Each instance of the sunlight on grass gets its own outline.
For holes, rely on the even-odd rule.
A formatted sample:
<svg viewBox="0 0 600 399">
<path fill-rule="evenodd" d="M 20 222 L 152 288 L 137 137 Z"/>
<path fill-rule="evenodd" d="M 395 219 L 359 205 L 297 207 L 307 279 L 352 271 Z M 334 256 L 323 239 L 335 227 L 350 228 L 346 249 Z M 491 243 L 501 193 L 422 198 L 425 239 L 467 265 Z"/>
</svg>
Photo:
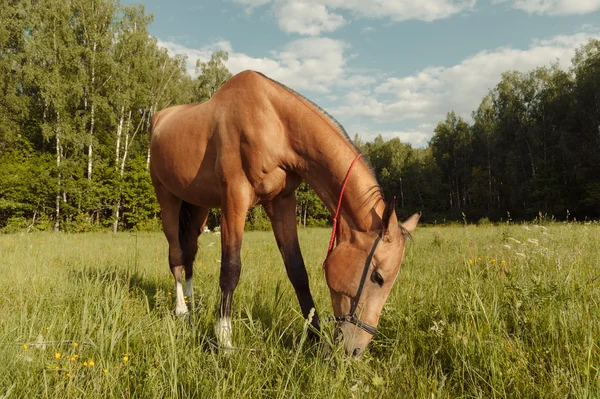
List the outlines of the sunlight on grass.
<svg viewBox="0 0 600 399">
<path fill-rule="evenodd" d="M 162 234 L 46 234 L 0 235 L 0 397 L 171 397 L 258 398 L 309 397 L 338 398 L 361 397 L 597 397 L 600 393 L 599 319 L 600 287 L 600 229 L 598 225 L 553 224 L 545 226 L 522 226 L 418 228 L 380 322 L 380 331 L 361 360 L 347 359 L 338 348 L 328 355 L 306 338 L 306 327 L 271 232 L 249 232 L 244 235 L 242 277 L 235 293 L 233 317 L 234 343 L 240 350 L 224 355 L 211 346 L 219 293 L 220 237 L 210 234 L 201 236 L 195 276 L 194 309 L 188 317 L 175 318 L 172 280 L 167 264 L 167 244 Z M 305 229 L 299 233 L 317 307 L 322 317 L 332 314 L 329 296 L 321 267 L 325 255 L 329 229 Z M 332 325 L 326 325 L 324 341 L 330 340 Z"/>
</svg>

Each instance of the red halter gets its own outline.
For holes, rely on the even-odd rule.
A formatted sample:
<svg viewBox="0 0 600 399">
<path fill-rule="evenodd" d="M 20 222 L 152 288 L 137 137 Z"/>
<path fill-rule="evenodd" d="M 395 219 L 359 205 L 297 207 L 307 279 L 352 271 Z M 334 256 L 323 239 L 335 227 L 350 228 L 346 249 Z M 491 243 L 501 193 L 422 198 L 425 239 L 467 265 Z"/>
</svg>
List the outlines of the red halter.
<svg viewBox="0 0 600 399">
<path fill-rule="evenodd" d="M 337 225 L 343 197 L 346 186 L 353 168 L 358 159 L 363 155 L 359 153 L 354 159 L 351 164 L 349 168 L 343 183 L 336 210 L 333 220 L 332 234 L 331 236 L 327 256 L 331 253 L 334 247 L 335 240 L 337 229 Z"/>
<path fill-rule="evenodd" d="M 368 272 L 370 268 L 375 251 L 382 238 L 381 232 L 376 239 L 366 260 L 359 286 L 356 296 L 351 306 L 350 312 L 347 315 L 339 317 L 329 317 L 324 320 L 327 322 L 332 322 L 334 321 L 338 323 L 347 322 L 355 325 L 373 336 L 377 333 L 377 327 L 371 325 L 360 320 L 356 313 L 367 276 Z M 358 154 L 352 162 L 349 168 L 343 183 L 334 218 L 333 219 L 333 228 L 327 255 L 326 259 L 332 251 L 334 246 L 337 229 L 337 224 L 344 192 L 352 170 L 356 162 L 363 154 Z"/>
</svg>

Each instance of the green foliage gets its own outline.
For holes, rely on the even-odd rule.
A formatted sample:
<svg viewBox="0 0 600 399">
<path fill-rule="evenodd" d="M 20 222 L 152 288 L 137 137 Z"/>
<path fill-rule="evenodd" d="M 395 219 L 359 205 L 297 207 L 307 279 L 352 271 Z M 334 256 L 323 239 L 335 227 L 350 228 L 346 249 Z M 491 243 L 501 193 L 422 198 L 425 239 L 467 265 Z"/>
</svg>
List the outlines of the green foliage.
<svg viewBox="0 0 600 399">
<path fill-rule="evenodd" d="M 323 227 L 327 225 L 331 216 L 324 204 L 306 182 L 302 182 L 296 192 L 297 204 L 297 212 L 298 224 L 305 227 Z"/>
<path fill-rule="evenodd" d="M 125 174 L 122 188 L 123 202 L 123 215 L 126 228 L 140 231 L 147 221 L 156 218 L 160 210 L 155 195 L 147 195 L 153 192 L 151 180 L 145 166 L 145 159 L 142 157 L 137 157 L 130 162 L 129 170 Z"/>
<path fill-rule="evenodd" d="M 35 218 L 52 212 L 52 206 L 48 207 L 53 197 L 54 193 L 52 189 L 55 185 L 56 178 L 53 174 L 54 169 L 52 157 L 47 154 L 40 154 L 24 148 L 16 148 L 1 154 L 0 159 L 0 217 L 3 222 L 0 228 L 10 225 L 14 227 L 16 220 L 29 220 L 35 225 Z"/>
<path fill-rule="evenodd" d="M 212 54 L 211 59 L 207 62 L 197 61 L 196 66 L 196 72 L 200 72 L 194 88 L 194 94 L 193 98 L 195 102 L 202 102 L 210 99 L 219 88 L 232 76 L 228 69 L 226 68 L 225 63 L 228 59 L 228 54 L 222 51 L 218 51 Z"/>
<path fill-rule="evenodd" d="M 39 223 L 68 231 L 92 231 L 109 227 L 117 218 L 126 228 L 137 229 L 156 221 L 156 203 L 146 168 L 148 152 L 148 137 L 146 133 L 152 113 L 174 103 L 188 103 L 191 98 L 193 84 L 185 69 L 184 58 L 171 57 L 150 37 L 147 27 L 152 18 L 146 14 L 142 6 L 123 6 L 113 0 L 63 2 L 55 0 L 44 0 L 37 2 L 10 2 L 0 8 L 3 21 L 11 21 L 0 28 L 0 77 L 4 83 L 0 99 L 0 226 L 12 230 L 26 223 L 27 230 L 34 230 Z"/>
<path fill-rule="evenodd" d="M 104 229 L 153 230 L 159 223 L 159 213 L 147 169 L 149 157 L 147 132 L 153 112 L 171 105 L 208 100 L 231 76 L 226 66 L 228 54 L 216 51 L 207 62 L 197 61 L 197 80 L 186 73 L 186 59 L 181 56 L 171 57 L 147 31 L 152 18 L 141 5 L 122 5 L 116 0 L 82 1 L 41 0 L 34 2 L 9 1 L 0 8 L 0 137 L 0 227 L 3 231 L 34 230 L 93 231 Z M 354 143 L 368 158 L 386 197 L 396 196 L 401 219 L 418 210 L 424 211 L 423 222 L 461 221 L 465 213 L 471 222 L 487 217 L 496 223 L 510 211 L 515 220 L 530 219 L 541 213 L 559 218 L 591 219 L 600 217 L 600 157 L 596 156 L 600 148 L 600 41 L 593 39 L 578 50 L 568 73 L 553 65 L 538 68 L 528 73 L 506 72 L 473 114 L 472 126 L 452 112 L 437 127 L 427 149 L 415 148 L 396 139 L 385 141 L 381 136 L 367 143 L 356 134 Z M 297 190 L 297 223 L 305 227 L 330 225 L 330 212 L 306 182 Z M 260 207 L 249 211 L 247 229 L 270 230 L 270 222 Z M 212 229 L 219 225 L 220 210 L 211 210 L 207 225 Z"/>
<path fill-rule="evenodd" d="M 271 223 L 262 206 L 253 206 L 248 213 L 246 221 L 246 230 L 266 231 L 271 230 Z"/>
<path fill-rule="evenodd" d="M 506 72 L 495 88 L 489 92 L 473 115 L 474 123 L 470 126 L 453 112 L 448 113 L 446 120 L 439 123 L 429 144 L 432 157 L 424 163 L 430 168 L 429 190 L 433 185 L 432 201 L 417 201 L 411 198 L 404 203 L 407 208 L 424 210 L 424 221 L 439 219 L 460 220 L 463 212 L 473 221 L 483 218 L 499 222 L 508 210 L 516 220 L 530 220 L 540 212 L 564 219 L 568 215 L 580 220 L 600 217 L 600 202 L 596 182 L 600 172 L 600 158 L 595 155 L 600 149 L 600 118 L 597 94 L 597 83 L 600 79 L 600 46 L 598 40 L 592 40 L 578 51 L 571 72 L 561 71 L 557 65 L 538 68 L 528 73 Z M 391 174 L 387 168 L 376 169 L 385 189 L 398 196 L 402 191 L 386 181 Z M 423 171 L 415 167 L 410 175 L 419 178 Z M 421 191 L 424 185 L 417 185 L 413 190 Z"/>
</svg>

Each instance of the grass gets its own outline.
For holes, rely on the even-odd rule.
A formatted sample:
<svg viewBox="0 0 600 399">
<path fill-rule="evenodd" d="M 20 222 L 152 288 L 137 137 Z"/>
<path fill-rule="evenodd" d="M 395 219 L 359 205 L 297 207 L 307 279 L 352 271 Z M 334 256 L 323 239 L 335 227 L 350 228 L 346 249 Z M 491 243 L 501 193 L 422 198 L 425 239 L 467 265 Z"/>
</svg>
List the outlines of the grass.
<svg viewBox="0 0 600 399">
<path fill-rule="evenodd" d="M 226 355 L 216 350 L 206 340 L 212 338 L 218 300 L 219 237 L 211 234 L 201 236 L 195 276 L 195 311 L 187 318 L 174 318 L 173 284 L 167 265 L 167 244 L 162 234 L 57 234 L 48 233 L 0 235 L 0 398 L 77 397 L 320 398 L 405 397 L 409 398 L 600 397 L 599 305 L 600 301 L 600 224 L 554 224 L 550 225 L 418 228 L 380 322 L 380 333 L 360 360 L 347 359 L 339 350 L 328 357 L 306 340 L 304 321 L 271 233 L 251 232 L 244 235 L 242 277 L 234 298 L 234 344 L 242 349 Z M 328 290 L 321 269 L 330 230 L 306 229 L 299 233 L 317 307 L 323 317 L 331 313 Z M 325 336 L 331 335 L 331 326 L 325 326 Z"/>
</svg>

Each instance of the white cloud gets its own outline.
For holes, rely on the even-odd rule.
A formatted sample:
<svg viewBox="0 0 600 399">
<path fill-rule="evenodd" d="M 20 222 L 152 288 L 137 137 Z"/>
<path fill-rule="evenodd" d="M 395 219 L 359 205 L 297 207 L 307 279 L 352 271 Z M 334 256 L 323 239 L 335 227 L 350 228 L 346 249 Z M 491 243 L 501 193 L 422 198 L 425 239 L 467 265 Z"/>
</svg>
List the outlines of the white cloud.
<svg viewBox="0 0 600 399">
<path fill-rule="evenodd" d="M 361 0 L 234 0 L 234 2 L 245 6 L 248 12 L 252 12 L 253 8 L 270 4 L 272 12 L 278 20 L 279 26 L 284 32 L 315 36 L 323 32 L 331 32 L 343 26 L 346 22 L 340 12 L 349 12 L 356 18 L 388 19 L 394 22 L 410 20 L 420 20 L 429 22 L 449 17 L 465 10 L 473 8 L 477 0 L 373 0 L 369 1 Z"/>
<path fill-rule="evenodd" d="M 271 2 L 271 0 L 234 0 L 234 2 L 240 4 L 244 6 L 246 6 L 247 10 L 250 12 L 255 8 L 260 7 Z"/>
<path fill-rule="evenodd" d="M 324 3 L 333 8 L 340 8 L 351 12 L 359 17 L 376 18 L 388 18 L 393 21 L 417 20 L 421 20 L 430 22 L 436 20 L 446 18 L 471 8 L 476 4 L 476 0 L 422 0 L 418 1 L 410 0 L 375 0 L 371 1 L 357 0 L 324 0 Z"/>
<path fill-rule="evenodd" d="M 349 66 L 348 44 L 340 40 L 310 37 L 290 42 L 267 57 L 255 57 L 234 51 L 230 42 L 222 41 L 197 49 L 191 49 L 173 42 L 159 41 L 171 54 L 183 53 L 188 55 L 188 70 L 193 76 L 196 59 L 207 61 L 214 50 L 224 50 L 229 53 L 228 68 L 234 74 L 247 69 L 257 70 L 305 94 L 310 98 L 315 98 L 314 93 L 326 93 L 323 97 L 330 102 L 327 111 L 347 126 L 365 125 L 364 129 L 347 129 L 352 134 L 358 132 L 370 141 L 380 132 L 385 138 L 398 137 L 417 146 L 425 145 L 435 126 L 451 109 L 468 120 L 488 90 L 496 86 L 503 72 L 513 70 L 525 72 L 558 60 L 562 68 L 568 67 L 576 49 L 592 38 L 600 38 L 598 29 L 571 35 L 561 35 L 532 41 L 528 49 L 505 47 L 479 52 L 452 66 L 430 66 L 407 76 L 384 76 L 381 71 L 371 71 L 355 69 Z"/>
<path fill-rule="evenodd" d="M 500 3 L 509 2 L 513 8 L 522 10 L 532 14 L 563 15 L 571 15 L 575 14 L 580 15 L 594 12 L 600 9 L 600 0 L 496 0 L 493 2 Z"/>
<path fill-rule="evenodd" d="M 226 65 L 233 74 L 249 69 L 257 70 L 278 81 L 300 91 L 305 90 L 324 93 L 329 92 L 331 87 L 345 78 L 345 68 L 347 61 L 343 52 L 350 46 L 343 41 L 326 38 L 305 38 L 290 42 L 279 51 L 272 51 L 272 57 L 255 58 L 245 54 L 235 52 L 229 42 L 223 41 L 197 49 L 189 48 L 177 43 L 158 40 L 159 45 L 166 48 L 172 54 L 184 54 L 188 56 L 187 65 L 189 74 L 195 77 L 195 68 L 196 60 L 208 61 L 213 51 L 222 50 L 229 52 L 229 58 Z"/>
<path fill-rule="evenodd" d="M 276 11 L 279 27 L 284 31 L 290 33 L 297 33 L 305 35 L 316 36 L 324 32 L 332 32 L 344 25 L 345 21 L 342 16 L 329 12 L 326 6 L 322 4 L 310 4 L 306 2 L 289 2 L 282 2 L 276 6 Z"/>
<path fill-rule="evenodd" d="M 367 141 L 371 141 L 380 134 L 385 141 L 387 141 L 395 138 L 399 138 L 402 142 L 411 144 L 415 147 L 425 147 L 431 135 L 432 129 L 424 129 L 422 130 L 417 128 L 416 130 L 400 131 L 371 131 L 368 135 L 364 135 Z"/>
<path fill-rule="evenodd" d="M 232 51 L 231 44 L 227 41 L 219 41 L 209 45 L 204 46 L 198 49 L 190 48 L 176 42 L 172 41 L 157 39 L 157 45 L 168 50 L 169 54 L 172 56 L 176 54 L 182 54 L 187 56 L 186 64 L 187 72 L 192 76 L 196 76 L 195 69 L 197 59 L 206 62 L 210 59 L 212 53 L 220 50 L 229 52 Z"/>
<path fill-rule="evenodd" d="M 386 141 L 391 139 L 398 138 L 403 142 L 412 144 L 415 147 L 425 147 L 430 137 L 433 130 L 434 126 L 427 124 L 420 124 L 414 128 L 402 130 L 387 129 L 367 124 L 362 123 L 360 124 L 350 124 L 348 131 L 353 139 L 355 134 L 358 134 L 359 138 L 364 142 L 372 142 L 377 136 L 381 136 Z"/>
<path fill-rule="evenodd" d="M 234 2 L 243 5 L 250 7 L 259 7 L 266 4 L 271 2 L 271 0 L 234 0 Z"/>
<path fill-rule="evenodd" d="M 444 118 L 446 113 L 451 110 L 468 119 L 486 93 L 498 83 L 503 72 L 513 70 L 525 72 L 558 60 L 561 67 L 567 68 L 574 54 L 574 50 L 594 37 L 600 37 L 599 33 L 581 33 L 572 35 L 565 35 L 534 41 L 528 50 L 505 47 L 490 51 L 482 51 L 451 67 L 428 67 L 410 76 L 388 78 L 372 91 L 364 90 L 355 90 L 346 95 L 345 104 L 330 111 L 335 115 L 369 118 L 378 123 L 387 123 L 408 120 L 415 120 L 433 125 Z"/>
<path fill-rule="evenodd" d="M 346 88 L 359 87 L 372 85 L 376 83 L 377 81 L 376 77 L 368 75 L 360 74 L 353 74 L 348 76 L 344 79 L 339 81 L 336 85 L 339 87 Z"/>
</svg>

